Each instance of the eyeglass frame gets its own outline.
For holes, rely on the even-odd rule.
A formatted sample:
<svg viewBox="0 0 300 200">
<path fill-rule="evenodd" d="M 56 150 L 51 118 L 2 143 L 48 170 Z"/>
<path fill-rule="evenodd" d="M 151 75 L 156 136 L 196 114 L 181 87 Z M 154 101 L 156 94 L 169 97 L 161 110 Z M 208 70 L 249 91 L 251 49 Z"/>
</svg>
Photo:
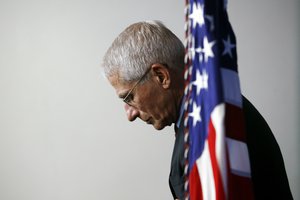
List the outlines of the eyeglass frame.
<svg viewBox="0 0 300 200">
<path fill-rule="evenodd" d="M 132 93 L 133 91 L 146 76 L 151 70 L 151 67 L 149 67 L 146 71 L 141 77 L 129 91 L 126 96 L 122 99 L 124 103 L 129 104 L 127 105 L 131 106 L 129 101 L 127 99 Z"/>
</svg>

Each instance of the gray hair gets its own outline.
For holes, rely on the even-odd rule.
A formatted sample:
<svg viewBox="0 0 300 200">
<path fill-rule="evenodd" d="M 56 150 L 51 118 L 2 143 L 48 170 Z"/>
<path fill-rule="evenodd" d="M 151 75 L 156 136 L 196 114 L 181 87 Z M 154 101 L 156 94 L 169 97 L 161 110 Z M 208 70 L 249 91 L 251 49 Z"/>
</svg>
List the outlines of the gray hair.
<svg viewBox="0 0 300 200">
<path fill-rule="evenodd" d="M 177 69 L 181 72 L 184 66 L 184 47 L 182 43 L 175 34 L 174 34 L 159 21 L 149 21 L 145 22 L 139 22 L 131 25 L 124 30 L 114 41 L 104 56 L 102 65 L 104 69 L 105 76 L 109 77 L 114 75 L 118 75 L 120 81 L 129 82 L 138 80 L 146 71 L 151 65 L 157 63 L 164 64 L 173 69 Z"/>
</svg>

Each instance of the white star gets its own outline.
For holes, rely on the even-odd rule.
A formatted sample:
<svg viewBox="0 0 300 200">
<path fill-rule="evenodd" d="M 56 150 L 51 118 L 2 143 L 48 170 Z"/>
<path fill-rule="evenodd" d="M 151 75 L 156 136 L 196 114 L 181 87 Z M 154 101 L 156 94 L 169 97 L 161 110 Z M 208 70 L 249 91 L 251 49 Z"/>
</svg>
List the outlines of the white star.
<svg viewBox="0 0 300 200">
<path fill-rule="evenodd" d="M 205 24 L 204 17 L 204 5 L 202 5 L 199 3 L 194 3 L 193 6 L 193 10 L 192 14 L 189 15 L 189 18 L 193 20 L 193 28 L 195 28 L 197 24 L 198 23 L 200 27 Z"/>
<path fill-rule="evenodd" d="M 197 88 L 197 95 L 199 95 L 201 89 L 208 89 L 208 75 L 206 71 L 204 70 L 202 74 L 203 75 L 201 75 L 199 70 L 198 69 L 196 73 L 196 77 L 195 82 L 194 80 L 191 84 L 196 86 Z"/>
<path fill-rule="evenodd" d="M 200 53 L 204 52 L 202 51 L 204 50 L 200 47 L 199 47 L 195 49 L 195 52 Z"/>
<path fill-rule="evenodd" d="M 201 120 L 200 112 L 201 110 L 201 106 L 198 107 L 196 103 L 194 101 L 193 108 L 193 112 L 188 114 L 190 115 L 189 116 L 193 117 L 193 125 L 194 127 L 197 123 L 198 122 L 202 121 Z"/>
<path fill-rule="evenodd" d="M 204 58 L 205 62 L 207 62 L 209 57 L 214 57 L 214 54 L 212 50 L 212 47 L 215 43 L 215 41 L 210 42 L 209 43 L 207 38 L 205 35 L 203 42 L 203 47 L 202 51 L 204 54 Z"/>
<path fill-rule="evenodd" d="M 223 55 L 229 54 L 229 55 L 232 59 L 232 50 L 236 45 L 232 43 L 231 42 L 230 37 L 228 34 L 227 40 L 223 40 L 224 48 L 224 50 L 222 54 Z"/>
<path fill-rule="evenodd" d="M 199 47 L 195 49 L 195 52 L 199 53 L 199 62 L 202 63 L 203 59 L 203 54 L 202 56 L 203 50 L 201 47 Z"/>
</svg>

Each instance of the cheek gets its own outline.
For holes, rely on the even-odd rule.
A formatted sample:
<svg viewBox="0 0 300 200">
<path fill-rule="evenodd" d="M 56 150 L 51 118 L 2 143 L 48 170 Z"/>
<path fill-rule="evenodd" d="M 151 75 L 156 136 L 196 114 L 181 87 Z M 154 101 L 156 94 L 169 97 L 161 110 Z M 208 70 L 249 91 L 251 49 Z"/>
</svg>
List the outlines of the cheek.
<svg viewBox="0 0 300 200">
<path fill-rule="evenodd" d="M 157 120 L 161 120 L 167 118 L 169 116 L 169 112 L 168 105 L 164 100 L 161 95 L 159 95 L 155 94 L 157 95 L 152 97 L 154 98 L 149 99 L 149 104 L 146 109 L 148 114 L 152 116 L 153 118 Z"/>
<path fill-rule="evenodd" d="M 163 120 L 168 117 L 169 113 L 169 109 L 168 107 L 170 103 L 169 102 L 167 96 L 168 98 L 166 91 L 162 90 L 158 87 L 157 87 L 153 84 L 148 89 L 147 87 L 143 88 L 142 93 L 142 94 L 139 99 L 139 102 L 141 106 L 139 109 L 152 117 L 156 120 Z"/>
<path fill-rule="evenodd" d="M 141 98 L 140 97 L 139 102 L 140 107 L 139 105 L 137 108 L 140 112 L 142 116 L 142 118 L 146 118 L 151 117 L 157 120 L 158 118 L 159 120 L 160 116 L 161 113 L 159 112 L 160 110 L 158 106 L 159 106 L 155 100 L 155 99 L 148 97 L 150 98 Z"/>
</svg>

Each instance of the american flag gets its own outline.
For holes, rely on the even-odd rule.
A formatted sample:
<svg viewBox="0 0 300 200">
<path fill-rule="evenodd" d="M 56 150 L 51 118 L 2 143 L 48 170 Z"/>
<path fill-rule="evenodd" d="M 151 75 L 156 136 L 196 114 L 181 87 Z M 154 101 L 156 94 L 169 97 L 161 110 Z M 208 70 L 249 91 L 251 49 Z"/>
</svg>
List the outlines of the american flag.
<svg viewBox="0 0 300 200">
<path fill-rule="evenodd" d="M 186 0 L 186 23 L 185 27 L 186 35 L 185 48 L 186 46 L 185 67 L 185 92 L 183 101 L 185 134 L 185 152 L 186 162 L 185 171 L 186 177 L 185 188 L 186 194 L 184 198 L 194 200 L 247 200 L 254 199 L 252 188 L 250 163 L 246 141 L 244 121 L 242 107 L 242 98 L 237 68 L 236 40 L 227 15 L 227 0 Z"/>
</svg>

